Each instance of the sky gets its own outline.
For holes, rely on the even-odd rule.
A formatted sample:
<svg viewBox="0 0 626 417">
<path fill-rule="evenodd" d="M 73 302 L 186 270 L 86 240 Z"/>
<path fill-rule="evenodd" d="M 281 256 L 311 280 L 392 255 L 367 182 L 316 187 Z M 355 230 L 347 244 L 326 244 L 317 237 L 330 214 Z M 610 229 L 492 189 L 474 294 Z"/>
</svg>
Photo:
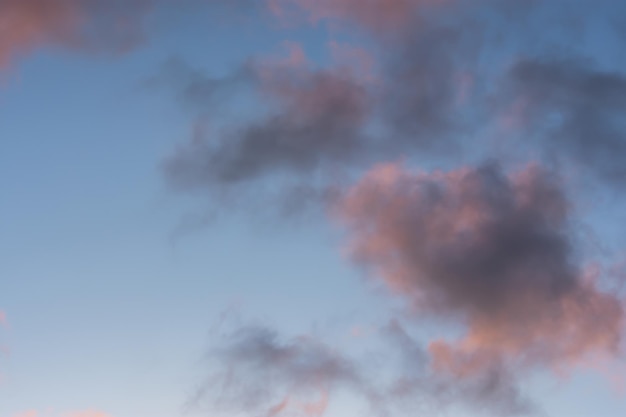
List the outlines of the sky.
<svg viewBox="0 0 626 417">
<path fill-rule="evenodd" d="M 615 0 L 0 0 L 0 417 L 397 417 L 620 416 L 626 415 L 626 240 L 624 236 L 626 175 L 626 3 Z"/>
</svg>

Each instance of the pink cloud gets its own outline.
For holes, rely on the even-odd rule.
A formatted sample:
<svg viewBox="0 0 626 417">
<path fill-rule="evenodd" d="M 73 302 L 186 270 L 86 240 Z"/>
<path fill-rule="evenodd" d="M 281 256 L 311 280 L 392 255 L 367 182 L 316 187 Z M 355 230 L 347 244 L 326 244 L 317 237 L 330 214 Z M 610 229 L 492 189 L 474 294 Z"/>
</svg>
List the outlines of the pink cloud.
<svg viewBox="0 0 626 417">
<path fill-rule="evenodd" d="M 459 169 L 451 172 L 413 173 L 396 164 L 378 166 L 348 191 L 335 212 L 348 228 L 351 239 L 350 252 L 356 261 L 369 267 L 383 285 L 407 301 L 412 309 L 438 317 L 443 317 L 464 324 L 467 333 L 457 341 L 434 340 L 429 346 L 434 368 L 458 378 L 471 377 L 503 364 L 523 369 L 536 366 L 562 372 L 596 358 L 613 357 L 619 353 L 626 318 L 623 302 L 615 293 L 601 291 L 597 284 L 597 272 L 584 270 L 576 256 L 575 243 L 569 232 L 570 207 L 559 180 L 555 175 L 534 164 L 518 172 L 506 174 L 496 165 Z"/>
<path fill-rule="evenodd" d="M 139 0 L 131 2 L 116 0 L 1 0 L 0 5 L 0 68 L 9 65 L 14 58 L 21 56 L 39 47 L 48 45 L 82 49 L 123 51 L 136 43 L 141 36 L 141 25 L 138 20 L 148 8 L 152 0 Z"/>
</svg>

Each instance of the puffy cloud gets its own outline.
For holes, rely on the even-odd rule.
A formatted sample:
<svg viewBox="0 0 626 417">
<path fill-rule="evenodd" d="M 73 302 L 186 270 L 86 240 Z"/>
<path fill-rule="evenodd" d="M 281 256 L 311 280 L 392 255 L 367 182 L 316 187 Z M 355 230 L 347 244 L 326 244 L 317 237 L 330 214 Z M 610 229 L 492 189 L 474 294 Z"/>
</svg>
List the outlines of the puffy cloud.
<svg viewBox="0 0 626 417">
<path fill-rule="evenodd" d="M 535 165 L 513 174 L 504 174 L 498 165 L 491 164 L 448 172 L 412 173 L 395 164 L 376 167 L 347 193 L 337 208 L 337 214 L 347 226 L 351 237 L 350 250 L 355 260 L 373 269 L 373 275 L 392 291 L 407 300 L 413 309 L 462 322 L 467 328 L 467 334 L 457 342 L 434 341 L 428 346 L 435 368 L 461 378 L 478 374 L 500 364 L 513 365 L 521 369 L 547 366 L 557 370 L 566 370 L 596 355 L 614 356 L 618 353 L 624 330 L 624 305 L 618 296 L 600 291 L 595 279 L 581 267 L 570 228 L 571 208 L 557 176 Z"/>
</svg>

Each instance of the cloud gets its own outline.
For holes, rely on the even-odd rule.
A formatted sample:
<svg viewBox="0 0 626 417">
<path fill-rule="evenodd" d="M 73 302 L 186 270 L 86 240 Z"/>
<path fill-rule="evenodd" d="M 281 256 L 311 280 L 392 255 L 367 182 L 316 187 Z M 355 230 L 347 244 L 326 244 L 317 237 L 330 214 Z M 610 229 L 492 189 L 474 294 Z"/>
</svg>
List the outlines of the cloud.
<svg viewBox="0 0 626 417">
<path fill-rule="evenodd" d="M 140 0 L 129 2 L 118 0 L 105 1 L 101 0 L 0 0 L 0 67 L 7 66 L 15 59 L 41 46 L 59 46 L 72 49 L 122 52 L 134 46 L 142 38 L 141 19 L 154 2 L 149 0 Z"/>
<path fill-rule="evenodd" d="M 437 360 L 422 343 L 415 340 L 397 320 L 394 320 L 381 330 L 391 349 L 385 357 L 394 358 L 400 363 L 386 392 L 386 400 L 389 408 L 395 411 L 413 410 L 419 406 L 425 415 L 437 415 L 454 404 L 463 404 L 477 412 L 500 416 L 533 415 L 539 411 L 539 407 L 521 391 L 517 383 L 516 374 L 505 367 L 495 364 L 479 373 L 461 378 L 438 371 Z"/>
<path fill-rule="evenodd" d="M 5 312 L 1 310 L 0 311 L 0 327 L 7 327 L 8 325 L 7 317 Z"/>
<path fill-rule="evenodd" d="M 393 321 L 373 334 L 383 344 L 366 356 L 352 356 L 344 350 L 333 347 L 318 337 L 305 335 L 287 339 L 268 327 L 243 326 L 219 338 L 207 355 L 211 371 L 209 377 L 202 383 L 189 403 L 191 409 L 263 416 L 320 416 L 333 406 L 338 398 L 349 398 L 370 415 L 392 415 L 396 413 L 417 412 L 427 415 L 439 415 L 454 404 L 463 404 L 479 412 L 503 416 L 527 414 L 535 411 L 535 407 L 519 390 L 513 377 L 503 368 L 493 369 L 471 378 L 459 379 L 437 371 L 431 354 L 423 344 L 413 339 L 399 322 Z"/>
<path fill-rule="evenodd" d="M 461 380 L 498 369 L 522 371 L 546 368 L 564 372 L 593 358 L 612 358 L 620 353 L 625 321 L 624 303 L 616 294 L 601 292 L 597 282 L 598 278 L 584 269 L 576 251 L 576 243 L 570 228 L 571 207 L 558 176 L 536 165 L 511 174 L 505 174 L 497 164 L 491 163 L 474 168 L 465 168 L 449 172 L 413 173 L 396 164 L 381 165 L 371 171 L 347 193 L 336 209 L 336 214 L 347 227 L 353 260 L 371 269 L 373 277 L 395 294 L 404 299 L 414 311 L 462 324 L 467 333 L 457 341 L 432 340 L 428 348 L 435 369 Z"/>
<path fill-rule="evenodd" d="M 0 0 L 0 69 L 7 67 L 17 59 L 30 53 L 39 48 L 52 47 L 59 47 L 84 52 L 92 52 L 116 54 L 127 52 L 143 42 L 147 36 L 146 29 L 146 19 L 156 7 L 174 7 L 178 9 L 189 6 L 198 11 L 204 6 L 225 6 L 239 10 L 251 9 L 255 0 L 131 0 Z"/>
<path fill-rule="evenodd" d="M 520 60 L 513 65 L 506 77 L 501 94 L 506 109 L 523 102 L 518 111 L 520 136 L 524 138 L 534 138 L 538 144 L 556 155 L 566 155 L 601 178 L 617 185 L 626 184 L 626 169 L 623 162 L 626 157 L 626 126 L 622 116 L 626 110 L 626 77 L 622 73 L 599 69 L 592 61 L 573 58 L 527 58 Z"/>
<path fill-rule="evenodd" d="M 221 343 L 213 347 L 208 356 L 216 369 L 202 385 L 190 403 L 194 406 L 214 408 L 229 411 L 243 411 L 261 416 L 274 416 L 280 414 L 314 416 L 322 415 L 338 390 L 349 389 L 365 392 L 365 382 L 354 364 L 343 354 L 311 336 L 301 336 L 285 341 L 276 332 L 265 327 L 255 326 L 240 327 L 221 339 Z"/>
<path fill-rule="evenodd" d="M 461 334 L 415 341 L 404 327 L 393 323 L 385 332 L 395 351 L 382 354 L 392 362 L 399 358 L 405 366 L 384 377 L 369 373 L 369 366 L 312 338 L 283 339 L 264 328 L 244 328 L 211 354 L 220 369 L 198 393 L 198 402 L 261 415 L 322 414 L 335 396 L 335 389 L 346 389 L 387 411 L 402 403 L 436 404 L 436 409 L 457 401 L 501 416 L 533 413 L 538 409 L 521 388 L 520 381 L 540 370 L 564 374 L 596 360 L 613 359 L 621 354 L 625 321 L 624 300 L 603 286 L 609 274 L 589 268 L 575 229 L 577 194 L 569 195 L 559 173 L 534 163 L 514 172 L 496 161 L 449 171 L 413 172 L 396 163 L 377 165 L 350 187 L 344 185 L 369 164 L 401 158 L 442 166 L 490 156 L 485 126 L 509 116 L 506 135 L 518 136 L 538 149 L 566 155 L 594 170 L 602 180 L 622 179 L 622 74 L 602 71 L 587 62 L 514 58 L 518 61 L 509 69 L 510 56 L 543 49 L 531 43 L 534 28 L 549 20 L 529 13 L 546 3 L 515 1 L 448 2 L 439 9 L 439 2 L 371 1 L 356 6 L 350 1 L 272 1 L 276 14 L 303 9 L 312 20 L 347 21 L 367 30 L 366 46 L 330 43 L 331 64 L 315 65 L 297 43 L 289 44 L 286 57 L 251 60 L 221 80 L 197 71 L 182 71 L 172 78 L 185 105 L 192 110 L 194 139 L 178 148 L 162 165 L 171 189 L 204 193 L 218 203 L 248 193 L 271 198 L 274 191 L 293 202 L 322 201 L 347 232 L 350 253 L 355 263 L 366 268 L 375 282 L 408 305 L 411 326 L 426 320 L 448 323 Z M 223 109 L 239 99 L 257 104 L 253 111 L 221 119 Z M 522 12 L 524 33 L 516 37 L 499 19 Z M 556 38 L 572 28 L 565 18 L 550 29 Z M 365 72 L 346 64 L 346 55 L 365 64 Z M 313 384 L 307 375 L 317 375 Z"/>
<path fill-rule="evenodd" d="M 292 43 L 286 58 L 252 60 L 223 78 L 213 78 L 191 69 L 171 71 L 171 62 L 166 77 L 193 118 L 193 139 L 181 146 L 165 160 L 162 166 L 168 184 L 176 191 L 207 192 L 222 199 L 224 194 L 260 189 L 263 181 L 276 178 L 277 174 L 289 174 L 296 188 L 317 190 L 314 194 L 324 195 L 352 170 L 362 168 L 382 158 L 395 158 L 410 152 L 449 151 L 461 142 L 452 134 L 461 135 L 467 128 L 460 112 L 470 95 L 471 76 L 468 69 L 474 64 L 470 47 L 475 41 L 474 33 L 424 22 L 406 42 L 391 46 L 381 62 L 358 46 L 330 42 L 330 53 L 335 62 L 323 67 L 311 63 L 300 46 Z M 256 102 L 254 111 L 232 117 L 231 102 Z M 346 58 L 364 63 L 365 69 L 346 64 Z"/>
<path fill-rule="evenodd" d="M 368 119 L 370 105 L 367 89 L 346 69 L 312 68 L 302 50 L 296 45 L 291 47 L 290 55 L 282 59 L 258 61 L 237 72 L 248 85 L 254 85 L 251 95 L 257 98 L 265 108 L 264 114 L 259 120 L 228 127 L 216 132 L 198 131 L 193 141 L 182 147 L 163 163 L 166 177 L 175 190 L 208 189 L 225 185 L 232 186 L 283 172 L 299 174 L 310 174 L 322 168 L 330 169 L 358 156 L 364 140 L 363 129 Z M 190 78 L 185 90 L 187 95 L 211 101 L 211 97 L 233 79 L 215 80 L 207 78 L 202 82 L 197 82 Z"/>
</svg>

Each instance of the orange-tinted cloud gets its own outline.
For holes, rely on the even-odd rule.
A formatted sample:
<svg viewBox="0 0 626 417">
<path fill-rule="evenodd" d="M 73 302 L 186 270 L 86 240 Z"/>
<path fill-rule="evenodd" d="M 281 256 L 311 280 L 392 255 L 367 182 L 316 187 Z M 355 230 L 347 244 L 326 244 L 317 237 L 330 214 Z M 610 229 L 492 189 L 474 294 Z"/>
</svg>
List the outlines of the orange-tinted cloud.
<svg viewBox="0 0 626 417">
<path fill-rule="evenodd" d="M 593 275 L 582 268 L 576 254 L 576 243 L 570 232 L 570 206 L 558 178 L 553 174 L 535 165 L 513 174 L 505 174 L 494 164 L 448 172 L 412 173 L 395 164 L 376 167 L 348 192 L 338 208 L 338 214 L 348 227 L 352 238 L 350 252 L 357 261 L 370 267 L 385 286 L 408 301 L 412 309 L 463 323 L 467 329 L 465 336 L 457 342 L 433 341 L 428 348 L 436 370 L 453 374 L 456 378 L 471 377 L 503 364 L 521 369 L 546 366 L 557 371 L 565 371 L 591 358 L 616 356 L 619 352 L 626 318 L 623 302 L 617 295 L 600 290 Z"/>
</svg>

